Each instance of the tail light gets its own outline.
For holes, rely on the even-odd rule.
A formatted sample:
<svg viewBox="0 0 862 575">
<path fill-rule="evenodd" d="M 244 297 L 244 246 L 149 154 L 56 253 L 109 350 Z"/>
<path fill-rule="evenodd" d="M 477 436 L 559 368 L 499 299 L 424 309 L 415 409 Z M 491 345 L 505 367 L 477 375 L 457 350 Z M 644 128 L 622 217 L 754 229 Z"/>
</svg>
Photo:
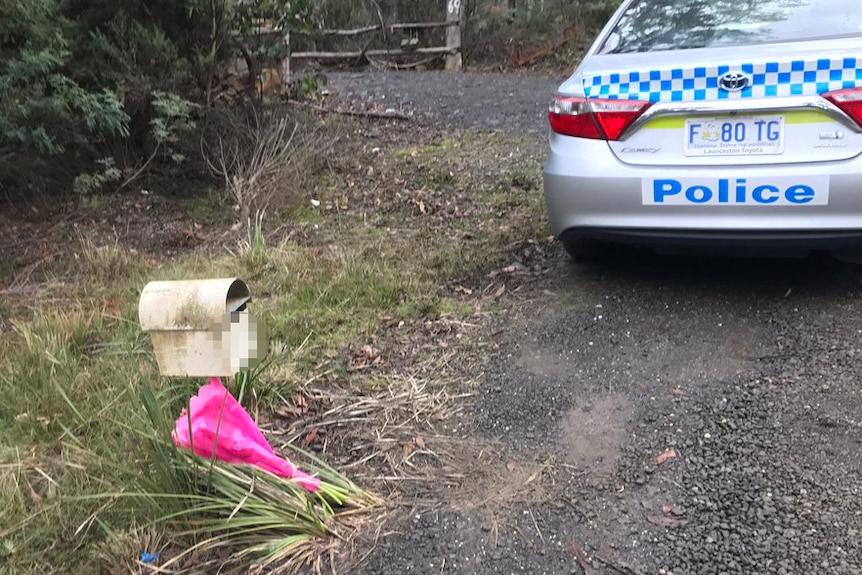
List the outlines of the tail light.
<svg viewBox="0 0 862 575">
<path fill-rule="evenodd" d="M 593 99 L 574 97 L 557 97 L 552 101 L 549 111 L 549 120 L 552 131 L 563 135 L 594 139 L 617 140 L 630 125 L 650 107 L 650 101 Z"/>
<path fill-rule="evenodd" d="M 823 97 L 833 103 L 848 115 L 858 124 L 862 127 L 862 88 L 851 88 L 842 90 L 828 92 L 823 94 Z"/>
</svg>

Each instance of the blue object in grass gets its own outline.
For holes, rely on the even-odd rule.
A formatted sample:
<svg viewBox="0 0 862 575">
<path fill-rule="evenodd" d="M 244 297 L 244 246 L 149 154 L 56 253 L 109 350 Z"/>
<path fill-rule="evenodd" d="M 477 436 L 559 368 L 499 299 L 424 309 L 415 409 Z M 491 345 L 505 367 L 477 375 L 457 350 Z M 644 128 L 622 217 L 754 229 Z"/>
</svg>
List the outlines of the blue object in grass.
<svg viewBox="0 0 862 575">
<path fill-rule="evenodd" d="M 159 559 L 161 554 L 154 554 L 147 552 L 142 552 L 140 556 L 140 560 L 145 564 L 149 564 Z"/>
</svg>

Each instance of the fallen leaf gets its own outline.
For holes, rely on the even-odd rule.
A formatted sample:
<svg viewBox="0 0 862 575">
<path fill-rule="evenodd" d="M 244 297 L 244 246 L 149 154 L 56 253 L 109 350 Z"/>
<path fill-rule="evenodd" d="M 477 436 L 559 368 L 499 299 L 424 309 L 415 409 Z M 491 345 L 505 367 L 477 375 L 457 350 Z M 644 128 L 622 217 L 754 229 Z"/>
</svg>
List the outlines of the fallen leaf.
<svg viewBox="0 0 862 575">
<path fill-rule="evenodd" d="M 292 418 L 299 417 L 303 412 L 301 408 L 287 405 L 281 405 L 273 408 L 273 413 L 278 417 L 287 419 Z"/>
<path fill-rule="evenodd" d="M 514 473 L 519 467 L 517 463 L 511 460 L 507 462 L 506 466 L 509 472 L 510 472 Z"/>
<path fill-rule="evenodd" d="M 405 443 L 403 446 L 403 458 L 406 459 L 412 454 L 415 450 L 413 443 L 409 443 Z"/>
<path fill-rule="evenodd" d="M 656 457 L 655 461 L 655 465 L 660 465 L 666 462 L 667 460 L 672 459 L 677 457 L 677 453 L 674 448 L 669 448 L 663 452 L 658 456 Z"/>
<path fill-rule="evenodd" d="M 304 440 L 304 445 L 308 446 L 313 442 L 316 437 L 318 432 L 318 428 L 316 427 L 315 427 L 307 434 Z"/>
<path fill-rule="evenodd" d="M 680 397 L 682 397 L 686 395 L 685 391 L 678 386 L 673 389 L 672 389 L 671 393 L 675 396 Z"/>
<path fill-rule="evenodd" d="M 421 450 L 425 450 L 426 448 L 425 442 L 423 437 L 422 436 L 418 436 L 414 438 L 414 442 L 416 446 L 417 447 Z"/>
<path fill-rule="evenodd" d="M 460 285 L 454 289 L 456 293 L 461 293 L 465 295 L 472 295 L 473 291 L 473 290 Z"/>
<path fill-rule="evenodd" d="M 356 351 L 348 366 L 348 371 L 353 372 L 364 370 L 372 366 L 376 367 L 383 364 L 383 359 L 379 350 L 370 344 L 366 344 Z"/>
<path fill-rule="evenodd" d="M 361 351 L 366 357 L 373 358 L 379 355 L 379 351 L 370 344 L 367 344 L 361 348 Z"/>
<path fill-rule="evenodd" d="M 447 414 L 446 410 L 442 409 L 441 409 L 434 412 L 430 415 L 430 419 L 433 421 L 439 421 L 443 420 L 447 418 Z"/>
<path fill-rule="evenodd" d="M 36 508 L 40 507 L 42 502 L 42 498 L 35 490 L 29 482 L 28 480 L 26 483 L 28 490 L 28 495 L 31 501 Z"/>
<path fill-rule="evenodd" d="M 505 284 L 502 284 L 496 291 L 494 294 L 494 298 L 495 300 L 499 300 L 505 293 L 506 292 L 506 288 Z"/>
</svg>

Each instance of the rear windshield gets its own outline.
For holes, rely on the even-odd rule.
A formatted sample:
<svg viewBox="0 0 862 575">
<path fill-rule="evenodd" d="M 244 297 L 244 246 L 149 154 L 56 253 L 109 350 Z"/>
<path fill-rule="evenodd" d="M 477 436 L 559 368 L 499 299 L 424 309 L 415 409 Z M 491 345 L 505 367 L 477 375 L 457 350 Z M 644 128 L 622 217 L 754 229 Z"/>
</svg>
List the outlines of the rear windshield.
<svg viewBox="0 0 862 575">
<path fill-rule="evenodd" d="M 862 34 L 862 1 L 858 0 L 636 0 L 625 12 L 599 51 L 604 54 L 699 48 L 837 37 Z"/>
</svg>

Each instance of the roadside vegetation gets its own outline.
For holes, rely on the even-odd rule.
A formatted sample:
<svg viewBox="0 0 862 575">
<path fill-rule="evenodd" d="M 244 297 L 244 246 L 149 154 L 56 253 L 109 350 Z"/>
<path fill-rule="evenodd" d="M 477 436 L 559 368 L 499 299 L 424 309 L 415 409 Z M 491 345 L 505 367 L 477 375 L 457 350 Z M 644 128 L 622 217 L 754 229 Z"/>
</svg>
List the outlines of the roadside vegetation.
<svg viewBox="0 0 862 575">
<path fill-rule="evenodd" d="M 542 273 L 546 238 L 539 186 L 539 164 L 532 143 L 491 133 L 445 133 L 426 130 L 409 120 L 354 119 L 321 111 L 317 80 L 288 86 L 284 95 L 263 94 L 263 72 L 277 66 L 284 48 L 256 25 L 265 19 L 276 32 L 303 35 L 339 16 L 347 25 L 362 21 L 378 3 L 194 0 L 124 4 L 85 0 L 25 0 L 0 6 L 0 310 L 0 573 L 74 573 L 221 572 L 334 570 L 362 559 L 353 544 L 378 535 L 403 481 L 417 479 L 458 483 L 466 474 L 453 463 L 462 449 L 445 432 L 480 375 L 489 313 L 517 286 Z M 203 381 L 160 378 L 149 339 L 138 326 L 137 296 L 149 280 L 241 276 L 253 290 L 255 314 L 266 322 L 273 345 L 266 365 L 226 383 L 281 453 L 325 482 L 317 495 L 254 469 L 200 459 L 172 446 L 172 423 Z M 547 18 L 535 6 L 482 10 L 469 2 L 470 19 L 509 29 L 522 17 Z M 315 106 L 300 106 L 295 100 L 312 97 Z M 397 10 L 400 3 L 380 3 L 384 10 Z"/>
<path fill-rule="evenodd" d="M 360 50 L 442 44 L 440 26 L 423 33 L 409 27 L 371 37 L 320 33 L 324 29 L 366 28 L 381 24 L 440 22 L 445 12 L 445 2 L 310 0 L 184 0 L 176 2 L 149 0 L 127 4 L 96 0 L 24 0 L 0 5 L 0 197 L 13 205 L 38 203 L 73 190 L 81 204 L 89 204 L 99 194 L 126 190 L 151 172 L 212 175 L 212 153 L 202 162 L 198 131 L 209 126 L 215 111 L 277 93 L 282 98 L 320 101 L 322 76 L 302 73 L 283 79 L 285 57 L 292 50 Z M 463 0 L 462 50 L 468 69 L 542 64 L 569 70 L 593 32 L 619 4 L 619 0 Z M 362 57 L 351 65 L 391 66 L 399 62 L 381 63 Z M 422 66 L 440 66 L 439 58 L 433 58 Z"/>
<path fill-rule="evenodd" d="M 75 228 L 34 228 L 46 257 L 29 250 L 27 259 L 10 261 L 4 271 L 0 347 L 0 526 L 0 572 L 145 572 L 140 553 L 156 553 L 170 569 L 198 571 L 224 564 L 240 569 L 277 565 L 292 571 L 359 559 L 349 545 L 356 533 L 375 533 L 387 511 L 383 500 L 369 491 L 389 492 L 401 477 L 439 474 L 444 441 L 430 449 L 436 428 L 447 424 L 457 409 L 451 398 L 469 392 L 483 354 L 477 334 L 498 299 L 527 272 L 506 266 L 521 248 L 545 241 L 536 163 L 524 142 L 487 134 L 417 136 L 410 126 L 389 125 L 384 140 L 364 137 L 379 126 L 339 120 L 337 149 L 302 180 L 285 179 L 275 190 L 268 218 L 247 232 L 230 230 L 237 216 L 230 201 L 211 201 L 220 194 L 217 179 L 173 215 L 208 238 L 179 254 L 142 249 L 135 234 L 121 238 L 96 222 Z M 169 427 L 202 381 L 160 379 L 148 338 L 137 325 L 137 294 L 150 279 L 243 276 L 256 295 L 255 312 L 266 321 L 274 344 L 268 365 L 229 384 L 283 454 L 326 480 L 336 495 L 309 496 L 287 482 L 244 469 L 202 461 L 172 447 Z M 332 130 L 327 121 L 307 118 L 303 132 Z M 105 198 L 95 212 L 111 212 L 123 197 Z M 475 150 L 482 150 L 483 173 L 474 171 Z"/>
</svg>

